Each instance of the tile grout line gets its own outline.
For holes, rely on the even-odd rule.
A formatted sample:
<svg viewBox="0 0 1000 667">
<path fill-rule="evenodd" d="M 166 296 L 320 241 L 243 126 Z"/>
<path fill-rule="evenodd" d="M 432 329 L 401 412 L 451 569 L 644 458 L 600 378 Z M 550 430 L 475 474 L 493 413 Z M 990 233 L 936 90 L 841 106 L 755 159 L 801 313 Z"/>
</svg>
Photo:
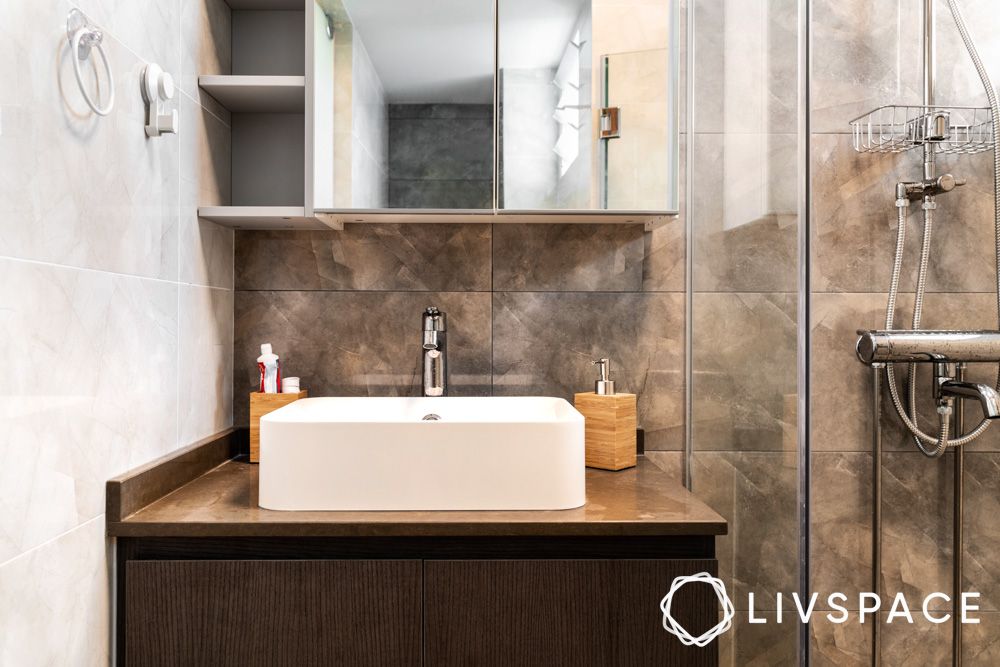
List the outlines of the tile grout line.
<svg viewBox="0 0 1000 667">
<path fill-rule="evenodd" d="M 90 21 L 104 33 L 113 39 L 126 51 L 141 63 L 149 64 L 156 61 L 145 58 L 135 50 L 118 35 L 116 31 L 112 31 L 109 27 L 97 22 L 80 4 L 79 0 L 69 0 L 68 4 L 77 9 Z M 177 44 L 178 50 L 178 66 L 182 71 L 180 75 L 175 77 L 175 81 L 181 79 L 183 75 L 183 63 L 184 57 L 182 52 L 183 42 L 182 38 L 183 32 L 180 15 L 178 17 L 178 40 Z M 197 105 L 203 108 L 214 117 L 228 127 L 229 123 L 218 116 L 209 108 L 204 106 L 199 100 L 189 93 L 178 84 L 176 87 L 177 91 L 186 96 Z"/>
<path fill-rule="evenodd" d="M 80 523 L 73 527 L 63 532 L 27 549 L 3 562 L 0 562 L 0 569 L 27 555 L 31 554 L 35 551 L 47 546 L 56 541 L 104 517 L 105 513 L 103 511 L 97 515 Z"/>
<path fill-rule="evenodd" d="M 0 261 L 8 261 L 60 269 L 100 274 L 109 276 L 141 280 L 172 285 L 197 287 L 225 291 L 235 291 L 230 288 L 155 277 L 109 270 L 63 264 L 41 260 L 4 255 L 0 255 Z"/>
</svg>

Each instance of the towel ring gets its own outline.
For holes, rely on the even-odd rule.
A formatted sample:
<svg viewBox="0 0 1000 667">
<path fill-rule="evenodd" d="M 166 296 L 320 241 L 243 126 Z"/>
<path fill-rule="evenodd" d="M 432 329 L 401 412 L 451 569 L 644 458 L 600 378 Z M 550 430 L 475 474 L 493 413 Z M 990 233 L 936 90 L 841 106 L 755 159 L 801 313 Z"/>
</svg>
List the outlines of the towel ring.
<svg viewBox="0 0 1000 667">
<path fill-rule="evenodd" d="M 82 95 L 90 108 L 97 114 L 101 116 L 107 116 L 113 109 L 115 98 L 115 90 L 113 77 L 108 57 L 103 48 L 102 44 L 103 36 L 102 32 L 89 26 L 83 14 L 75 9 L 70 12 L 67 21 L 67 31 L 70 36 L 71 59 L 73 63 L 75 77 Z M 93 49 L 97 51 L 101 58 L 109 89 L 108 100 L 102 108 L 90 95 L 85 87 L 81 70 L 81 62 L 88 60 Z"/>
</svg>

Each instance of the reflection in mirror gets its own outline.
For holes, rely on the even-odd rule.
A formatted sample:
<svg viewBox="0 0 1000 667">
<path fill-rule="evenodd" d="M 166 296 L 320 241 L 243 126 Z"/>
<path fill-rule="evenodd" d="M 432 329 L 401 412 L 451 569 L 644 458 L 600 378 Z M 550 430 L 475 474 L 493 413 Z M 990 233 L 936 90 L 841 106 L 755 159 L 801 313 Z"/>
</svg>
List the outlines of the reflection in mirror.
<svg viewBox="0 0 1000 667">
<path fill-rule="evenodd" d="M 597 209 L 672 212 L 677 211 L 677 102 L 678 47 L 675 0 L 500 0 L 498 16 L 498 94 L 501 113 L 499 151 L 500 171 L 499 196 L 500 208 L 523 210 L 576 210 Z"/>
<path fill-rule="evenodd" d="M 332 137 L 315 133 L 315 159 L 331 162 L 333 208 L 342 209 L 493 209 L 493 175 L 494 20 L 492 0 L 436 0 L 430 3 L 407 0 L 316 0 L 323 16 L 329 15 L 333 24 L 332 66 L 328 66 L 318 47 L 313 52 L 325 62 L 315 62 L 316 117 L 332 117 Z M 330 96 L 320 95 L 323 75 L 332 78 Z M 321 108 L 323 98 L 330 109 Z"/>
</svg>

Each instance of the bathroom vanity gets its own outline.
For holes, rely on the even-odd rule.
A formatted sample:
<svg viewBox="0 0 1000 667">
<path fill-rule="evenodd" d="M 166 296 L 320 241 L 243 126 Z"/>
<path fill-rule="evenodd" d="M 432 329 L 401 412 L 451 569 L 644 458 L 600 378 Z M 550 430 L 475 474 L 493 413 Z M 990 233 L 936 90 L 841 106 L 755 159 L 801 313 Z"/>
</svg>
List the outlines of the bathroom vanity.
<svg viewBox="0 0 1000 667">
<path fill-rule="evenodd" d="M 716 572 L 715 536 L 727 533 L 726 521 L 642 456 L 636 468 L 619 472 L 586 470 L 586 505 L 575 509 L 555 511 L 282 512 L 258 507 L 258 467 L 236 458 L 244 433 L 227 431 L 107 483 L 108 535 L 116 537 L 117 665 L 574 665 L 715 665 L 719 659 L 717 641 L 705 648 L 687 647 L 663 629 L 659 604 L 676 576 Z M 718 600 L 710 586 L 687 585 L 673 598 L 673 616 L 694 635 L 718 622 Z"/>
</svg>

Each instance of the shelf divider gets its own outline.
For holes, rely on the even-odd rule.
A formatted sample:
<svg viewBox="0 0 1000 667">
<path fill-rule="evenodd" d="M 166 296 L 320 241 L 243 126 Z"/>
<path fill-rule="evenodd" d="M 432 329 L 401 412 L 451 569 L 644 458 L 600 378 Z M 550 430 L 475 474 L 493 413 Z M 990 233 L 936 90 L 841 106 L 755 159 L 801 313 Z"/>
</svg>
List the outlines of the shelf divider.
<svg viewBox="0 0 1000 667">
<path fill-rule="evenodd" d="M 304 112 L 305 86 L 305 76 L 215 75 L 201 75 L 199 79 L 199 87 L 206 91 L 230 112 L 275 113 L 300 113 Z"/>
</svg>

